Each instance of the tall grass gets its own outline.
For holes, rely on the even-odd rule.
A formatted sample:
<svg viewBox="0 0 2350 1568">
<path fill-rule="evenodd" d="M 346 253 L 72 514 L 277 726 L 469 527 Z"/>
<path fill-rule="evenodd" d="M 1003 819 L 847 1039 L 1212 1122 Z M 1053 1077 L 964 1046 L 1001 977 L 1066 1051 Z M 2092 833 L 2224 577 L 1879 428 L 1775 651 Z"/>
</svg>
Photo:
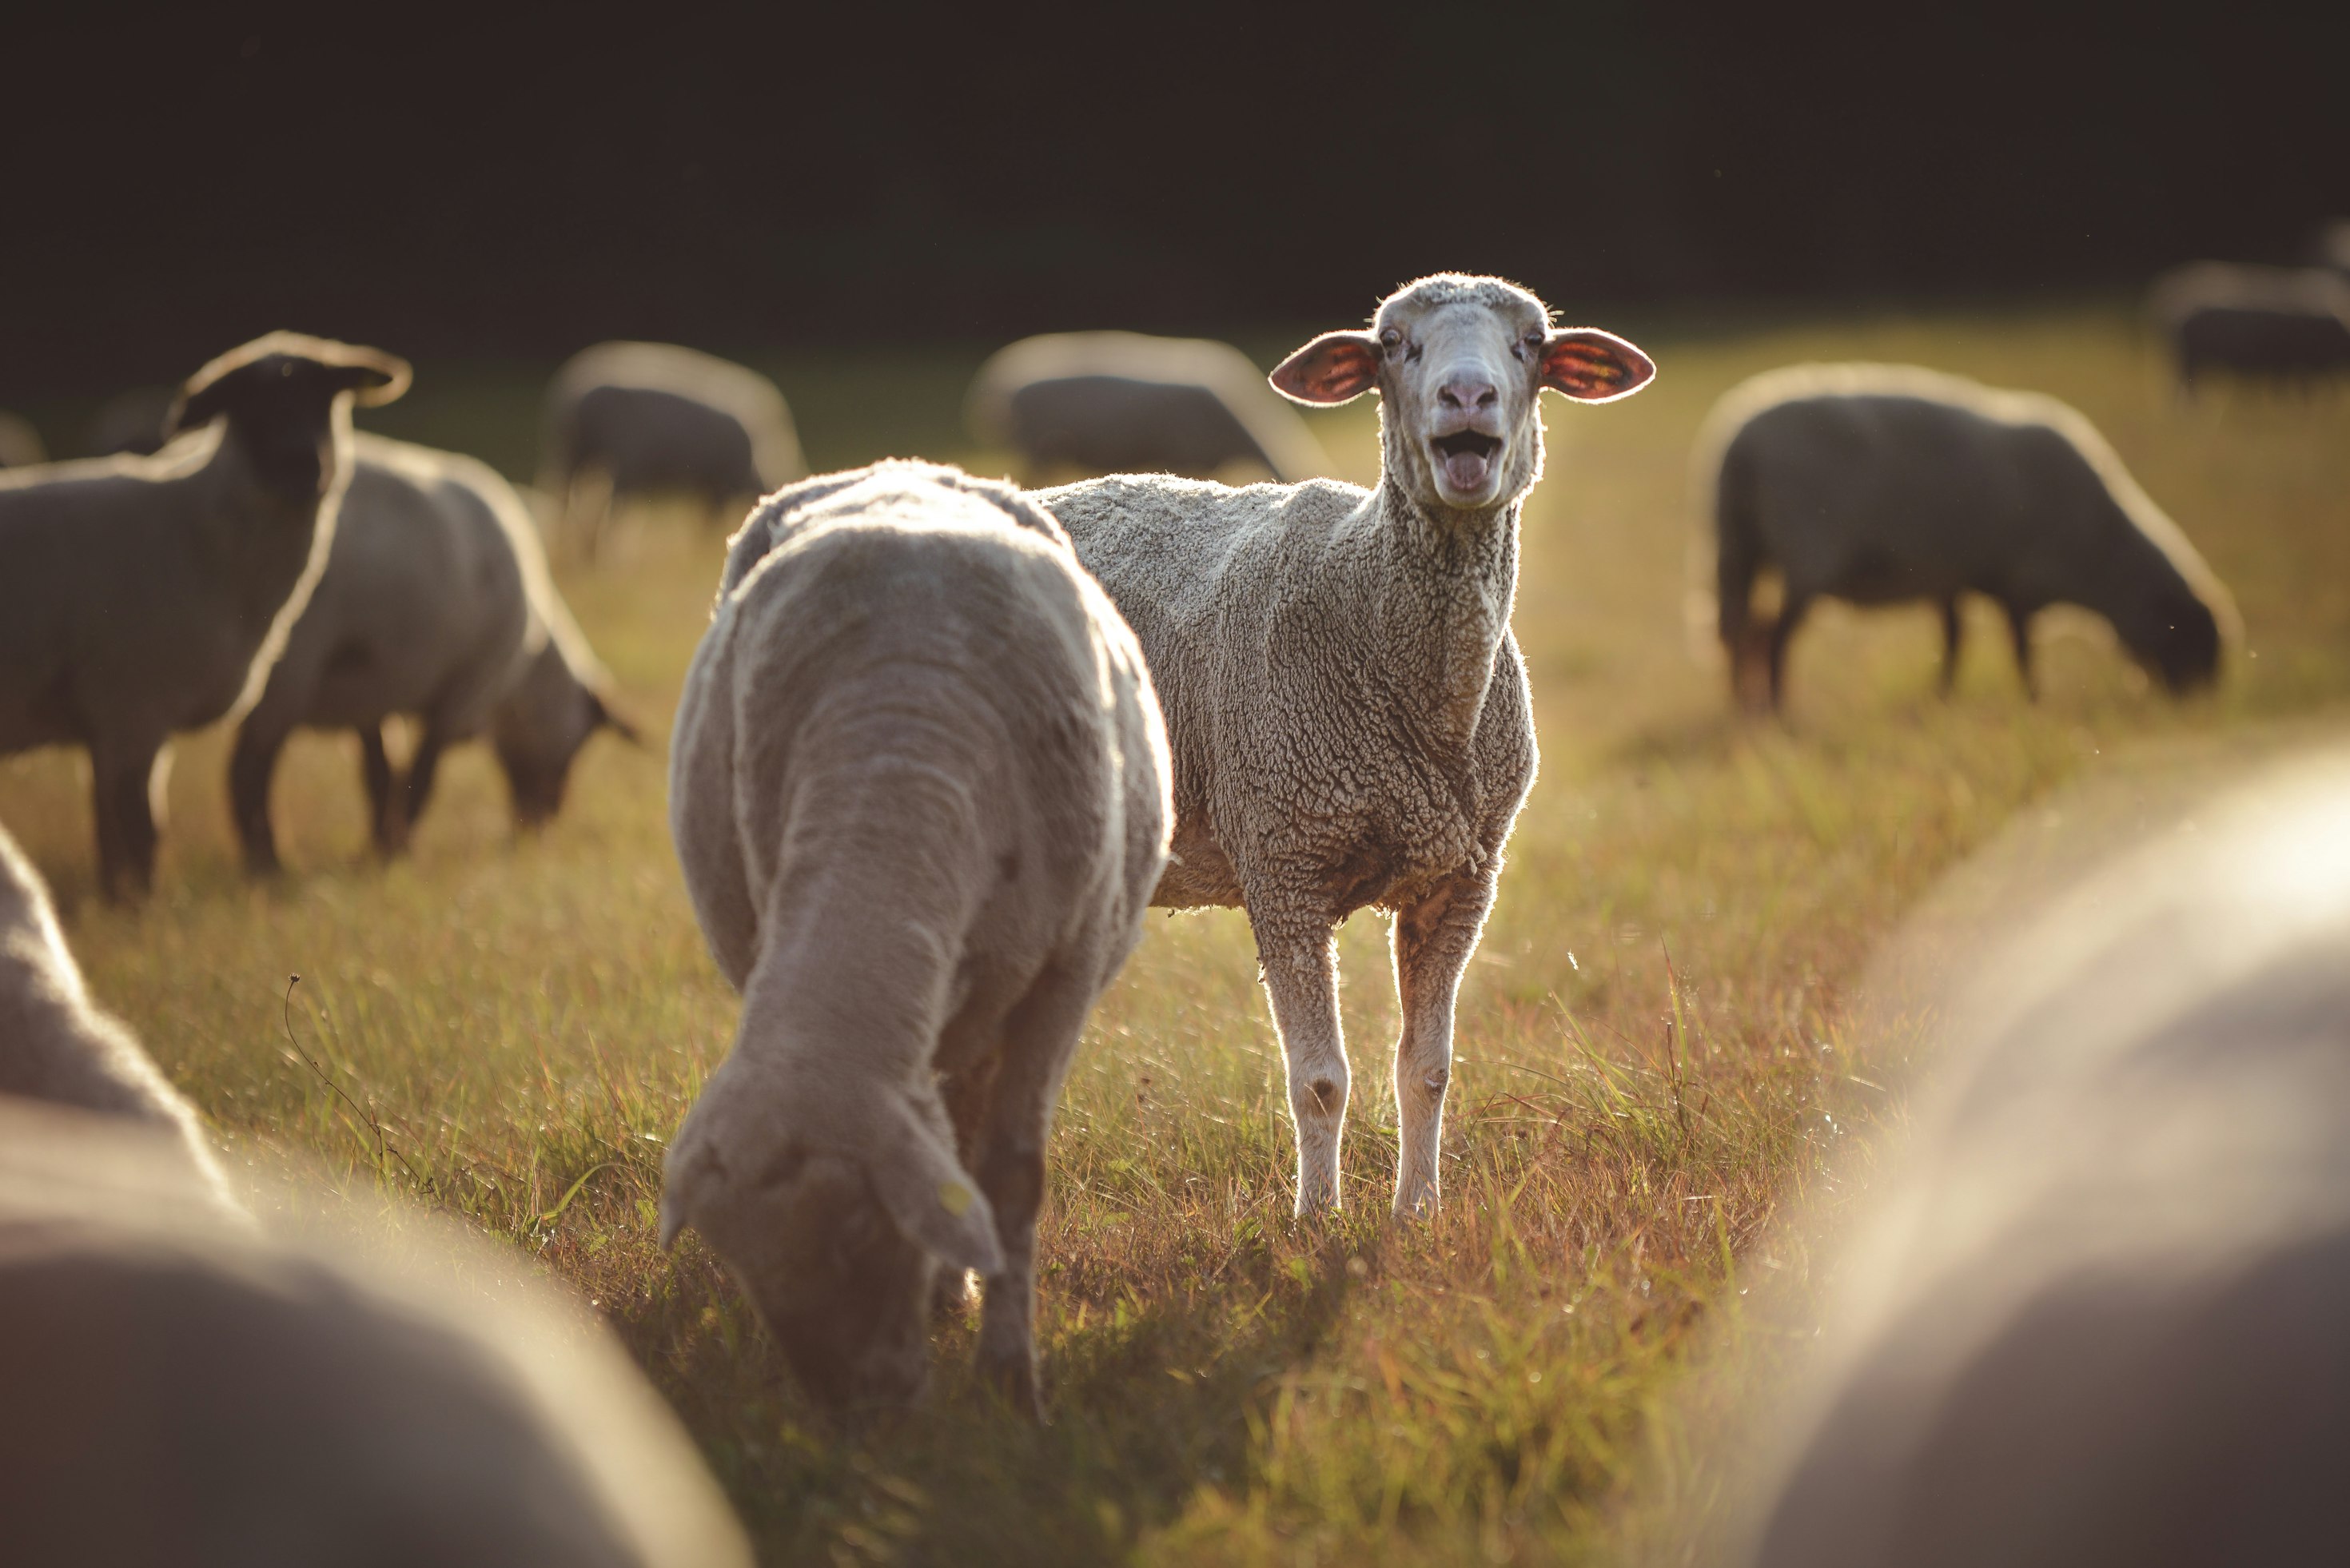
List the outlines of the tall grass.
<svg viewBox="0 0 2350 1568">
<path fill-rule="evenodd" d="M 1604 1561 L 1644 1497 L 1704 1495 L 1702 1447 L 1659 1412 L 1700 1360 L 1742 1355 L 1741 1302 L 1778 1269 L 1773 1217 L 1867 1170 L 1837 1151 L 1898 1127 L 1914 1032 L 1858 1028 L 1855 989 L 1869 953 L 1938 874 L 2048 791 L 2156 745 L 2223 752 L 2260 725 L 2350 696 L 2350 462 L 2340 400 L 2228 396 L 2183 409 L 2126 317 L 2087 309 L 1836 324 L 1739 337 L 1628 324 L 1663 367 L 1653 389 L 1609 410 L 1553 411 L 1550 472 L 1529 505 L 1516 626 L 1532 668 L 1544 765 L 1462 999 L 1441 1216 L 1404 1229 L 1382 1219 L 1395 1151 L 1389 1062 L 1398 1022 L 1379 921 L 1360 916 L 1341 935 L 1345 1017 L 1358 1077 L 1341 1218 L 1294 1225 L 1281 1068 L 1243 919 L 1227 912 L 1159 919 L 1088 1027 L 1060 1115 L 1044 1231 L 1040 1335 L 1055 1419 L 1034 1431 L 1010 1419 L 961 1373 L 972 1325 L 945 1325 L 934 1406 L 885 1435 L 847 1443 L 813 1417 L 709 1253 L 691 1237 L 663 1256 L 652 1224 L 663 1142 L 729 1041 L 736 1003 L 706 959 L 669 850 L 660 753 L 597 742 L 553 830 L 511 843 L 495 774 L 477 749 L 454 757 L 409 862 L 369 863 L 350 739 L 307 737 L 289 750 L 276 789 L 289 879 L 250 888 L 235 874 L 217 733 L 182 745 L 158 898 L 134 912 L 95 902 L 83 765 L 63 753 L 0 761 L 0 815 L 57 883 L 95 992 L 131 1022 L 243 1161 L 302 1160 L 331 1181 L 409 1190 L 529 1252 L 598 1303 L 685 1417 L 774 1562 Z M 2039 705 L 2025 705 L 1987 615 L 1952 701 L 1930 695 L 1939 632 L 1928 613 L 1824 614 L 1797 644 L 1784 723 L 1738 722 L 1682 633 L 1683 461 L 1703 410 L 1735 378 L 1791 358 L 1902 358 L 2062 395 L 2087 411 L 2239 593 L 2252 652 L 2218 700 L 2166 703 L 2095 639 L 2054 639 Z M 640 715 L 666 715 L 707 609 L 719 548 L 678 519 L 649 521 L 566 591 Z M 820 464 L 917 451 L 991 467 L 951 422 L 962 361 L 879 359 L 779 366 Z M 486 451 L 525 478 L 534 389 L 517 374 L 444 378 L 378 422 Z M 1350 478 L 1376 471 L 1368 410 L 1326 415 L 1322 431 Z"/>
</svg>

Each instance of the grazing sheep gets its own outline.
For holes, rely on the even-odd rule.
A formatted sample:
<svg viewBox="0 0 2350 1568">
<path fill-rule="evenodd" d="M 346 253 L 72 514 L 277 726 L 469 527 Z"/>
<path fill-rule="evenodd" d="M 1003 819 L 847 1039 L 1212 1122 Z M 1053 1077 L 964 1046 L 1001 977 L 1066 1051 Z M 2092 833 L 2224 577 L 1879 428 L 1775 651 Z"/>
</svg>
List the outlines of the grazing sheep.
<svg viewBox="0 0 2350 1568">
<path fill-rule="evenodd" d="M 83 431 L 83 451 L 91 457 L 123 454 L 148 455 L 159 451 L 170 441 L 170 420 L 179 389 L 166 387 L 138 387 L 120 393 L 100 405 Z"/>
<path fill-rule="evenodd" d="M 531 1278 L 528 1262 L 416 1211 L 343 1214 L 315 1192 L 285 1191 L 261 1228 L 234 1223 L 185 1202 L 169 1163 L 159 1168 L 143 1139 L 24 1107 L 0 1107 L 0 1504 L 10 1568 L 349 1568 L 402 1563 L 463 1568 L 748 1568 L 748 1544 L 677 1421 L 592 1314 Z"/>
<path fill-rule="evenodd" d="M 2341 1561 L 2343 1480 L 2350 1467 L 2350 753 L 2289 763 L 2082 879 L 1980 956 L 1937 1051 L 1950 1078 L 1921 1108 L 1907 1168 L 1879 1186 L 1877 1218 L 1840 1268 L 1815 1366 L 1754 1447 L 1785 1455 L 1783 1473 L 1762 1490 L 1743 1560 L 1760 1568 L 1921 1568 L 1973 1563 L 2168 1565 Z"/>
<path fill-rule="evenodd" d="M 700 499 L 713 514 L 733 521 L 729 507 L 802 476 L 806 472 L 788 406 L 772 381 L 743 367 L 681 346 L 611 341 L 585 349 L 561 367 L 548 387 L 542 487 L 564 504 L 567 529 L 590 555 L 614 503 L 646 494 L 684 493 Z"/>
<path fill-rule="evenodd" d="M 72 1107 L 151 1125 L 166 1136 L 192 1177 L 192 1184 L 224 1206 L 235 1207 L 193 1112 L 124 1026 L 92 1002 L 59 926 L 45 884 L 5 828 L 0 828 L 0 1095 Z"/>
<path fill-rule="evenodd" d="M 46 448 L 36 429 L 28 421 L 10 412 L 0 410 L 0 469 L 19 469 L 45 462 L 47 455 Z"/>
<path fill-rule="evenodd" d="M 1499 279 L 1439 275 L 1407 286 L 1380 305 L 1370 330 L 1329 333 L 1301 348 L 1272 374 L 1273 386 L 1298 401 L 1326 406 L 1380 392 L 1383 475 L 1374 491 L 1326 480 L 1241 488 L 1163 477 L 1110 477 L 1038 493 L 1137 632 L 1161 698 L 1175 762 L 1176 841 L 1157 904 L 1245 908 L 1286 1062 L 1298 1142 L 1298 1210 L 1338 1206 L 1338 1140 L 1350 1085 L 1336 993 L 1334 929 L 1351 911 L 1372 905 L 1392 912 L 1394 961 L 1403 1019 L 1395 1070 L 1400 1129 L 1396 1210 L 1412 1212 L 1438 1201 L 1440 1113 L 1450 1075 L 1454 994 L 1493 897 L 1504 844 L 1537 764 L 1523 667 L 1508 625 L 1515 587 L 1520 501 L 1542 472 L 1541 388 L 1592 403 L 1626 396 L 1648 382 L 1655 369 L 1637 348 L 1602 331 L 1554 328 L 1540 299 Z"/>
<path fill-rule="evenodd" d="M 2149 303 L 2174 348 L 2183 393 L 2193 394 L 2199 378 L 2212 370 L 2305 385 L 2318 378 L 2350 370 L 2350 282 L 2330 270 L 2198 263 L 2167 273 L 2151 289 Z"/>
<path fill-rule="evenodd" d="M 1221 342 L 1152 337 L 1123 332 L 1042 335 L 1014 343 L 992 357 L 977 376 L 969 397 L 969 422 L 979 440 L 1016 452 L 1033 472 L 1061 466 L 1097 473 L 1167 472 L 1210 477 L 1234 463 L 1260 466 L 1277 480 L 1294 482 L 1326 472 L 1329 461 L 1301 417 L 1268 391 L 1261 373 L 1239 350 Z"/>
<path fill-rule="evenodd" d="M 597 729 L 608 725 L 633 740 L 636 732 L 606 703 L 608 683 L 547 575 L 536 528 L 519 495 L 482 462 L 360 432 L 353 441 L 354 465 L 326 569 L 236 740 L 230 770 L 232 806 L 249 871 L 266 875 L 278 867 L 268 808 L 269 784 L 281 747 L 296 727 L 355 728 L 360 738 L 374 842 L 384 855 L 398 854 L 429 799 L 439 759 L 448 746 L 487 731 L 508 779 L 517 824 L 535 826 L 556 813 L 576 753 Z M 423 730 L 404 779 L 397 778 L 384 745 L 383 723 L 395 713 L 418 716 Z"/>
<path fill-rule="evenodd" d="M 0 474 L 0 754 L 57 742 L 87 746 L 91 756 L 101 884 L 111 896 L 151 885 L 164 749 L 172 733 L 207 724 L 255 701 L 328 556 L 336 511 L 349 469 L 351 402 L 385 403 L 406 389 L 408 366 L 376 350 L 276 332 L 215 358 L 187 383 L 172 421 L 176 431 L 216 426 L 204 441 L 180 442 L 151 458 L 115 457 Z"/>
<path fill-rule="evenodd" d="M 691 1224 L 732 1264 L 811 1395 L 835 1409 L 904 1404 L 925 1387 L 927 1314 L 937 1267 L 983 1276 L 981 1369 L 1021 1409 L 1038 1407 L 1033 1336 L 1035 1229 L 1051 1112 L 1084 1019 L 1139 939 L 1139 922 L 1166 857 L 1169 782 L 1165 738 L 1141 650 L 1050 517 L 1014 490 L 930 464 L 890 463 L 803 483 L 767 499 L 733 541 L 712 622 L 692 661 L 675 726 L 671 826 L 699 918 L 721 969 L 744 996 L 739 1036 L 671 1142 L 660 1210 L 663 1244 Z"/>
<path fill-rule="evenodd" d="M 1943 690 L 1953 681 L 1960 646 L 1960 596 L 1982 593 L 2005 609 L 2022 681 L 2032 692 L 2031 619 L 2050 604 L 2076 604 L 2106 618 L 2129 653 L 2175 693 L 2214 680 L 2223 637 L 2234 637 L 2235 611 L 2226 592 L 2172 521 L 2145 494 L 2085 418 L 2049 396 L 1994 389 L 1913 366 L 1796 365 L 1762 373 L 1729 390 L 1712 409 L 1694 450 L 1691 572 L 1695 614 L 1711 610 L 1731 660 L 1733 695 L 1755 702 L 1755 666 L 1762 666 L 1770 707 L 1781 705 L 1786 646 L 1814 600 L 1828 596 L 1867 606 L 1924 599 L 1940 605 L 1944 632 Z M 1776 619 L 1758 618 L 1752 600 L 1759 576 L 1775 567 L 1784 585 Z"/>
</svg>

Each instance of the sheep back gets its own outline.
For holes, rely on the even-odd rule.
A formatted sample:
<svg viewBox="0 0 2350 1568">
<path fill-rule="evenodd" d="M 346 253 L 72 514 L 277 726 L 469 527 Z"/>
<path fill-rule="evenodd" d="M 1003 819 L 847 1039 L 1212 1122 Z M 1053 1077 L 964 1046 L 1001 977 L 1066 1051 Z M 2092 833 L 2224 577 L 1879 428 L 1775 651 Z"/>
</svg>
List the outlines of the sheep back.
<svg viewBox="0 0 2350 1568">
<path fill-rule="evenodd" d="M 806 472 L 788 406 L 775 383 L 743 366 L 670 344 L 615 342 L 585 349 L 560 368 L 549 386 L 546 443 L 553 488 L 588 467 L 608 472 L 616 495 L 688 492 L 718 503 L 738 495 L 759 495 Z"/>
</svg>

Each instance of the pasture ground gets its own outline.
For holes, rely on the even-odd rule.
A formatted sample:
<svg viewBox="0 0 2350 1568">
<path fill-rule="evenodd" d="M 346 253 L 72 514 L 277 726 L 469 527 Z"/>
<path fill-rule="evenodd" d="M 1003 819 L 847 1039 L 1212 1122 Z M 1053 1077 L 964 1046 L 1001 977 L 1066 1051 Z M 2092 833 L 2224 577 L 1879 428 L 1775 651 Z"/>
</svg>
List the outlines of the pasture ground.
<svg viewBox="0 0 2350 1568">
<path fill-rule="evenodd" d="M 553 830 L 513 843 L 494 765 L 479 747 L 454 757 L 410 861 L 384 869 L 368 860 L 351 738 L 297 740 L 276 790 L 288 878 L 251 888 L 235 872 L 219 732 L 181 745 L 158 896 L 135 912 L 96 901 L 82 763 L 61 752 L 0 761 L 0 815 L 57 885 L 94 992 L 132 1024 L 243 1162 L 301 1162 L 338 1185 L 386 1184 L 465 1217 L 592 1297 L 683 1415 L 774 1563 L 1615 1561 L 1719 1490 L 1698 1423 L 1676 1412 L 1694 1373 L 1769 1352 L 1739 1330 L 1749 1285 L 1804 1261 L 1773 1224 L 1802 1200 L 1834 1209 L 1901 1118 L 1913 1029 L 1860 1026 L 1858 983 L 1871 951 L 1939 873 L 2050 791 L 2159 751 L 2224 753 L 2350 700 L 2350 402 L 2226 393 L 2185 409 L 2128 312 L 2090 306 L 1751 327 L 1611 318 L 1660 361 L 1656 387 L 1620 407 L 1549 410 L 1550 472 L 1529 504 L 1516 627 L 1530 663 L 1544 763 L 1462 1001 L 1440 1219 L 1390 1226 L 1392 998 L 1380 921 L 1358 917 L 1341 940 L 1355 1079 L 1343 1219 L 1293 1226 L 1281 1063 L 1238 914 L 1160 917 L 1088 1029 L 1059 1119 L 1043 1240 L 1041 1340 L 1054 1421 L 1037 1431 L 1011 1421 L 963 1374 L 969 1326 L 943 1328 L 934 1407 L 890 1433 L 849 1445 L 811 1418 L 743 1303 L 697 1240 L 663 1257 L 653 1239 L 661 1146 L 730 1038 L 736 1003 L 705 956 L 668 845 L 662 751 L 595 742 Z M 1715 671 L 1689 658 L 1681 614 L 1685 452 L 1710 400 L 1744 373 L 1801 358 L 1907 358 L 2064 397 L 2086 411 L 2237 591 L 2250 645 L 2219 698 L 2171 705 L 2094 639 L 2050 635 L 2040 704 L 2022 702 L 1994 618 L 1981 610 L 1956 698 L 1930 694 L 1939 637 L 1929 612 L 1825 615 L 1797 643 L 1785 723 L 1733 720 Z M 676 518 L 649 518 L 564 587 L 637 713 L 660 731 L 709 606 L 720 543 Z M 776 364 L 820 467 L 913 452 L 1001 470 L 962 432 L 958 403 L 980 350 Z M 377 429 L 478 452 L 527 479 L 539 367 L 424 367 L 410 400 L 368 418 Z M 1367 407 L 1319 421 L 1345 477 L 1377 470 Z"/>
</svg>

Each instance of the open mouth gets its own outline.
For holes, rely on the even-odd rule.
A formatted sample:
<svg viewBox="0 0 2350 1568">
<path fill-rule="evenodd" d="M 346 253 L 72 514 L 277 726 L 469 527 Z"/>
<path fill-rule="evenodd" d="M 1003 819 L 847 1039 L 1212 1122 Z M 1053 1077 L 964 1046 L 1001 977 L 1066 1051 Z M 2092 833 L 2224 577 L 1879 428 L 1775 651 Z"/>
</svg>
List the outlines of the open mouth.
<svg viewBox="0 0 2350 1568">
<path fill-rule="evenodd" d="M 1480 492 L 1486 484 L 1494 460 L 1503 443 L 1499 438 L 1473 431 L 1464 431 L 1430 441 L 1447 481 L 1453 491 L 1466 493 Z"/>
</svg>

